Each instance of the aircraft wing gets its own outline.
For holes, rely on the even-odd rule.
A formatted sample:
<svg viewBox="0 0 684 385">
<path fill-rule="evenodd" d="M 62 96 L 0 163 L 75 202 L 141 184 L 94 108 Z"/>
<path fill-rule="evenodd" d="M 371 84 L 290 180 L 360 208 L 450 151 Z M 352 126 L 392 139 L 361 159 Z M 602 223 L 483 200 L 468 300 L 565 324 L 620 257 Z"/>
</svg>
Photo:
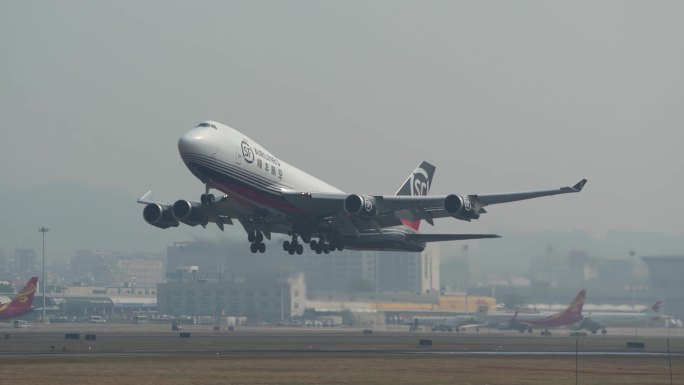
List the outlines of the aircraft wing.
<svg viewBox="0 0 684 385">
<path fill-rule="evenodd" d="M 438 242 L 443 241 L 466 240 L 472 239 L 495 238 L 500 238 L 500 236 L 495 234 L 408 234 L 407 236 L 412 240 L 420 242 Z"/>
<path fill-rule="evenodd" d="M 444 206 L 446 196 L 425 196 L 363 195 L 335 193 L 288 192 L 283 194 L 287 201 L 303 211 L 311 213 L 314 221 L 333 223 L 345 233 L 353 233 L 359 230 L 370 229 L 378 229 L 401 225 L 401 219 L 418 220 L 422 219 L 433 225 L 433 217 L 427 214 L 428 210 L 438 210 Z"/>
<path fill-rule="evenodd" d="M 580 192 L 586 183 L 587 179 L 583 179 L 571 187 L 562 187 L 557 189 L 495 194 L 450 195 L 432 196 L 361 195 L 338 193 L 320 193 L 291 191 L 283 194 L 287 201 L 298 208 L 320 218 L 333 218 L 342 223 L 342 227 L 354 227 L 358 229 L 373 228 L 380 229 L 386 227 L 401 225 L 402 220 L 416 221 L 424 220 L 431 225 L 435 225 L 433 219 L 437 218 L 452 217 L 468 221 L 479 218 L 480 214 L 486 213 L 484 207 L 488 205 L 517 201 L 553 195 Z"/>
<path fill-rule="evenodd" d="M 186 210 L 187 216 L 180 220 L 174 217 L 171 212 L 174 203 L 160 202 L 153 200 L 153 191 L 149 191 L 141 197 L 136 202 L 151 206 L 149 216 L 146 209 L 143 214 L 148 223 L 162 228 L 178 226 L 179 221 L 192 226 L 200 225 L 205 226 L 209 223 L 215 223 L 222 231 L 225 225 L 233 225 L 233 218 L 240 219 L 249 213 L 244 206 L 229 196 L 223 196 L 215 202 L 210 204 L 201 204 L 200 202 L 186 201 L 187 206 Z"/>
<path fill-rule="evenodd" d="M 471 194 L 466 196 L 472 207 L 472 213 L 464 216 L 455 215 L 444 208 L 436 209 L 426 210 L 429 215 L 434 218 L 454 217 L 468 221 L 479 218 L 480 214 L 488 213 L 483 207 L 490 205 L 513 202 L 518 201 L 548 196 L 571 193 L 580 193 L 587 182 L 587 179 L 582 179 L 571 187 L 562 187 L 555 189 L 529 191 L 525 192 L 500 193 L 496 194 Z"/>
<path fill-rule="evenodd" d="M 487 205 L 511 202 L 547 196 L 569 193 L 576 193 L 581 191 L 587 182 L 587 179 L 583 179 L 571 187 L 562 187 L 557 189 L 510 193 L 494 194 L 474 195 L 470 195 L 471 198 L 482 206 L 487 206 Z"/>
</svg>

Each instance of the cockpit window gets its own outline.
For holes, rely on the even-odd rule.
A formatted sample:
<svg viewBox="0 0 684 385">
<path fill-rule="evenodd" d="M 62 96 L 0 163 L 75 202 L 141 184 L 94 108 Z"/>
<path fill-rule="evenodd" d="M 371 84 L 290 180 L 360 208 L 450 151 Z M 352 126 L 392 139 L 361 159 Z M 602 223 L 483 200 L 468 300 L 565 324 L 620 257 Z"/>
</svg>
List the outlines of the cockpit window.
<svg viewBox="0 0 684 385">
<path fill-rule="evenodd" d="M 218 128 L 213 124 L 207 123 L 201 123 L 196 127 L 210 127 L 216 129 Z"/>
</svg>

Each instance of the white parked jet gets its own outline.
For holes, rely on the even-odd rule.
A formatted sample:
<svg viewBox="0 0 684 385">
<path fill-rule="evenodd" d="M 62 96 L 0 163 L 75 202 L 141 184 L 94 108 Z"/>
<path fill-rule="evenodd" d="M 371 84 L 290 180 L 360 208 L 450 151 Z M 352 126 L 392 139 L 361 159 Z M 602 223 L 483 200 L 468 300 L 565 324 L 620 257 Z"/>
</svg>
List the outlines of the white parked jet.
<svg viewBox="0 0 684 385">
<path fill-rule="evenodd" d="M 662 301 L 658 301 L 649 308 L 641 312 L 593 312 L 584 316 L 583 320 L 571 326 L 575 330 L 585 329 L 591 331 L 592 334 L 596 334 L 599 329 L 603 334 L 607 334 L 606 328 L 611 327 L 641 327 L 650 326 L 659 323 L 663 326 L 669 317 L 661 312 L 663 305 Z"/>
<path fill-rule="evenodd" d="M 479 327 L 484 325 L 487 320 L 487 314 L 489 307 L 485 305 L 478 307 L 477 313 L 473 314 L 462 314 L 447 316 L 417 316 L 412 318 L 412 323 L 409 329 L 411 332 L 423 326 L 427 326 L 431 328 L 431 331 L 443 331 L 454 332 L 464 331 L 467 329 L 475 328 L 479 332 Z"/>
<path fill-rule="evenodd" d="M 406 251 L 421 252 L 428 242 L 487 238 L 499 238 L 493 234 L 422 234 L 417 231 L 422 220 L 434 225 L 435 218 L 451 217 L 467 221 L 479 218 L 485 211 L 484 206 L 558 194 L 580 192 L 586 182 L 585 178 L 573 186 L 550 190 L 486 195 L 450 195 L 428 196 L 436 167 L 426 162 L 421 163 L 394 195 L 372 195 L 348 194 L 286 163 L 240 132 L 217 122 L 205 121 L 181 137 L 178 142 L 179 153 L 188 168 L 206 186 L 200 201 L 178 200 L 174 204 L 151 201 L 151 190 L 137 201 L 144 204 L 143 217 L 150 224 L 160 228 L 175 227 L 182 223 L 192 226 L 216 223 L 221 230 L 236 219 L 247 232 L 252 253 L 265 251 L 264 238 L 270 239 L 273 233 L 290 235 L 291 240 L 283 242 L 283 249 L 291 254 L 304 252 L 301 242 L 306 243 L 318 253 L 345 249 Z M 217 199 L 209 190 L 216 189 L 226 194 Z"/>
</svg>

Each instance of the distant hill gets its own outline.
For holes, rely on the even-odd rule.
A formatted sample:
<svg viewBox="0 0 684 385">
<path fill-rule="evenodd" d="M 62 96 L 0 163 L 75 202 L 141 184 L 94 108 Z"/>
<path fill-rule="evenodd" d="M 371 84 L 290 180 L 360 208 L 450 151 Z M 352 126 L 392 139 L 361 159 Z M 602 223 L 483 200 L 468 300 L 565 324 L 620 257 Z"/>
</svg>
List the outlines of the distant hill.
<svg viewBox="0 0 684 385">
<path fill-rule="evenodd" d="M 684 255 L 684 234 L 668 234 L 632 231 L 610 231 L 603 237 L 597 238 L 580 231 L 566 233 L 560 232 L 514 233 L 502 234 L 504 238 L 495 242 L 479 242 L 478 258 L 481 266 L 503 268 L 508 267 L 510 271 L 528 271 L 532 257 L 549 256 L 556 260 L 565 260 L 572 250 L 586 251 L 590 257 L 609 259 L 629 259 L 636 260 L 643 256 L 658 255 Z"/>
<path fill-rule="evenodd" d="M 142 219 L 142 205 L 136 203 L 137 198 L 120 191 L 96 189 L 74 183 L 53 183 L 32 189 L 14 189 L 0 192 L 0 249 L 4 249 L 7 256 L 11 256 L 15 248 L 33 248 L 41 255 L 42 239 L 38 230 L 42 225 L 51 229 L 46 235 L 46 254 L 54 258 L 69 260 L 76 250 L 83 248 L 104 250 L 164 252 L 166 247 L 176 241 L 192 240 L 196 238 L 209 239 L 224 239 L 228 237 L 241 237 L 245 235 L 240 227 L 223 233 L 214 228 L 209 231 L 202 231 L 201 226 L 196 229 L 181 225 L 177 228 L 162 230 L 149 225 Z"/>
<path fill-rule="evenodd" d="M 0 191 L 0 249 L 4 249 L 6 255 L 11 256 L 15 248 L 32 248 L 41 253 L 41 236 L 37 229 L 43 225 L 51 229 L 46 235 L 47 254 L 53 259 L 69 260 L 76 250 L 82 248 L 119 251 L 137 251 L 165 253 L 166 247 L 176 241 L 204 240 L 245 242 L 235 244 L 236 250 L 248 250 L 245 233 L 240 225 L 229 227 L 223 233 L 211 224 L 205 230 L 200 227 L 193 228 L 182 225 L 177 228 L 162 230 L 149 225 L 142 219 L 142 205 L 136 203 L 137 197 L 121 191 L 98 189 L 74 183 L 51 183 L 37 188 Z M 471 251 L 482 268 L 495 267 L 499 270 L 507 267 L 512 271 L 528 271 L 531 257 L 544 256 L 549 246 L 556 258 L 565 258 L 571 250 L 587 251 L 591 257 L 618 258 L 630 258 L 630 252 L 634 251 L 635 257 L 667 254 L 684 255 L 684 235 L 672 235 L 656 233 L 611 231 L 604 238 L 595 238 L 584 232 L 502 233 L 503 239 L 474 242 Z M 463 242 L 448 242 L 440 245 L 443 258 L 453 255 L 462 255 Z M 273 251 L 281 251 L 275 243 L 269 249 Z"/>
</svg>

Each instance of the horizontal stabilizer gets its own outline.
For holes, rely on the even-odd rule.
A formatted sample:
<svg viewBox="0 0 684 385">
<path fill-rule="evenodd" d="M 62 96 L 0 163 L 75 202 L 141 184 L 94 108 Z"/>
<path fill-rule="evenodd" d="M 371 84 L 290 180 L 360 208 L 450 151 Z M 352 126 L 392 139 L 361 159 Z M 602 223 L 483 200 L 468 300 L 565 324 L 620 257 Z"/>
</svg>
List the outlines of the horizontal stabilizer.
<svg viewBox="0 0 684 385">
<path fill-rule="evenodd" d="M 472 239 L 495 238 L 500 238 L 500 236 L 495 234 L 409 234 L 408 236 L 411 240 L 421 242 L 435 242 L 446 241 L 467 240 Z"/>
</svg>

